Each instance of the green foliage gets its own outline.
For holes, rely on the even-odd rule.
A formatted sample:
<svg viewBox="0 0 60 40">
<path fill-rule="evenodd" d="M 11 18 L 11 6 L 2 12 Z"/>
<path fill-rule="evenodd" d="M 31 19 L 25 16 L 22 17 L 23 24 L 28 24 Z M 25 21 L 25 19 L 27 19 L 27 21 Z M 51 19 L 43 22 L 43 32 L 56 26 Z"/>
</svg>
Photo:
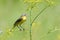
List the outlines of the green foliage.
<svg viewBox="0 0 60 40">
<path fill-rule="evenodd" d="M 23 0 L 0 0 L 0 40 L 60 40 L 60 31 L 59 33 L 60 29 L 60 13 L 59 9 L 60 11 L 59 7 L 60 9 L 60 4 L 59 0 L 39 0 L 39 3 L 37 0 L 37 2 L 33 0 L 32 2 L 28 2 L 28 0 L 26 3 L 26 0 L 25 1 Z M 25 31 L 18 31 L 20 30 L 16 27 L 13 32 L 9 32 L 9 28 L 10 30 L 12 28 L 15 21 L 20 17 L 22 13 L 26 13 L 27 15 L 27 21 L 21 25 L 25 28 Z M 55 4 L 58 3 L 58 5 Z"/>
</svg>

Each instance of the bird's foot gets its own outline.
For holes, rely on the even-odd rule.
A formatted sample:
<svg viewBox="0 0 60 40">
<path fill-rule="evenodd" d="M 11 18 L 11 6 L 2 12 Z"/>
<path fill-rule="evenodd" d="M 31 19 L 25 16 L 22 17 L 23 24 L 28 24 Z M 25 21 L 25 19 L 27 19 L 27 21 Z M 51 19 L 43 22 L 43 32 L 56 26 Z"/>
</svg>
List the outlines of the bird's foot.
<svg viewBox="0 0 60 40">
<path fill-rule="evenodd" d="M 25 29 L 20 29 L 20 31 L 25 31 Z"/>
</svg>

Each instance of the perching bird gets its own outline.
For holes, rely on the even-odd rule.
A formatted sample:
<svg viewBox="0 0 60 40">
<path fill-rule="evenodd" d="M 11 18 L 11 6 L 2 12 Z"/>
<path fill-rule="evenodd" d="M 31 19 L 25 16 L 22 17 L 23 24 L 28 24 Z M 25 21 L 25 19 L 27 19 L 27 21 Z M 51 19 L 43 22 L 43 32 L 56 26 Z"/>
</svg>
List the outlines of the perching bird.
<svg viewBox="0 0 60 40">
<path fill-rule="evenodd" d="M 26 20 L 26 14 L 22 14 L 20 18 L 15 21 L 17 22 L 15 22 L 11 31 L 16 27 L 20 28 L 19 29 L 19 30 L 23 30 L 25 29 L 21 27 L 22 23 L 24 23 Z"/>
</svg>

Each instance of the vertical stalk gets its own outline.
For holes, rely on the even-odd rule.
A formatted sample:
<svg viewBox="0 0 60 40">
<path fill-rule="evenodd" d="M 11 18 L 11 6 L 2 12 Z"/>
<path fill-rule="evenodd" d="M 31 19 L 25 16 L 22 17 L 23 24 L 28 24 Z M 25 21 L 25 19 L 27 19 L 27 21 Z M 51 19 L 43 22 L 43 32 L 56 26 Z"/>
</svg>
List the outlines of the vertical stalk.
<svg viewBox="0 0 60 40">
<path fill-rule="evenodd" d="M 31 12 L 32 8 L 30 11 L 30 40 L 32 40 L 32 30 L 31 27 L 32 29 L 31 20 Z"/>
<path fill-rule="evenodd" d="M 31 19 L 31 12 L 34 7 L 35 7 L 36 3 L 32 4 L 34 3 L 31 4 L 30 15 L 30 40 L 32 40 L 32 30 Z"/>
<path fill-rule="evenodd" d="M 31 19 L 31 15 L 32 9 L 32 5 L 31 3 L 30 14 L 30 32 L 29 30 L 30 34 L 30 40 L 32 40 L 32 30 Z"/>
<path fill-rule="evenodd" d="M 31 19 L 31 13 L 33 8 L 35 7 L 36 3 L 32 4 L 31 2 L 30 14 L 30 32 L 29 30 L 30 34 L 30 40 L 32 40 L 32 30 Z"/>
</svg>

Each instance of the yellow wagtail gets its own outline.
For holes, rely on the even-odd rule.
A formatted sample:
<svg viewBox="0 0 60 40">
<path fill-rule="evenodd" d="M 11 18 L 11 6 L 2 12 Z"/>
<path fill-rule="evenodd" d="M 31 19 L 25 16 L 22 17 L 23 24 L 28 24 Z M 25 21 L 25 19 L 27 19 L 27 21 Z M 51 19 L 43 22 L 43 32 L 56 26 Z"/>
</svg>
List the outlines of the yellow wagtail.
<svg viewBox="0 0 60 40">
<path fill-rule="evenodd" d="M 19 29 L 19 30 L 23 30 L 25 29 L 21 27 L 21 24 L 25 22 L 26 20 L 26 14 L 22 14 L 20 18 L 16 20 L 13 27 L 11 31 L 16 27 L 20 28 Z"/>
</svg>

